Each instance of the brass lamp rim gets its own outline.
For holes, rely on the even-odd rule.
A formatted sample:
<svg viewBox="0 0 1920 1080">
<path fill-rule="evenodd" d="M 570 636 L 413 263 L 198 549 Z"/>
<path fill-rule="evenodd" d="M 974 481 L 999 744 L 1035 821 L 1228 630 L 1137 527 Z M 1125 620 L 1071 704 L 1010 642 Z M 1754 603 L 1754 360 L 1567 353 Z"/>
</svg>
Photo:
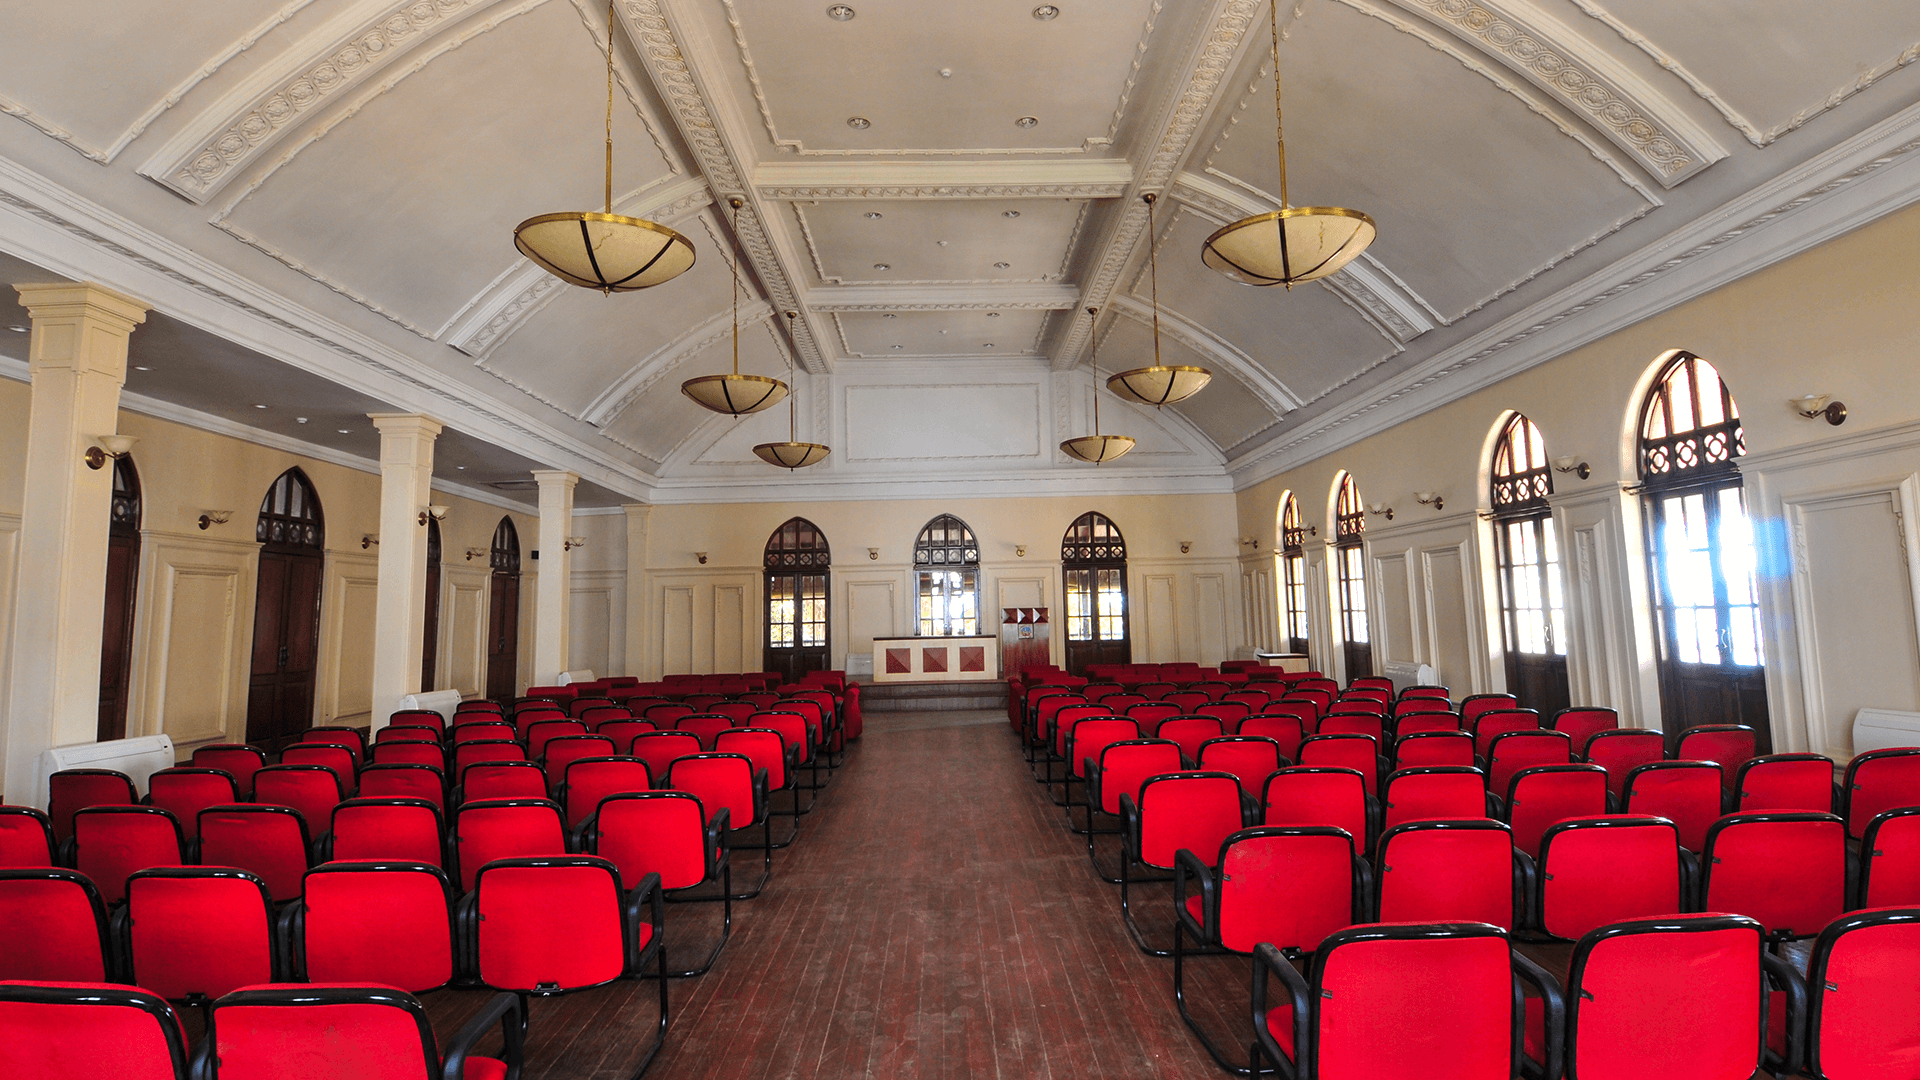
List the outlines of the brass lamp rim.
<svg viewBox="0 0 1920 1080">
<path fill-rule="evenodd" d="M 1121 372 L 1109 377 L 1107 381 L 1108 388 L 1118 396 L 1128 400 L 1156 406 L 1178 402 L 1199 392 L 1211 380 L 1212 372 L 1205 368 L 1188 365 L 1163 365 L 1157 364 Z M 1145 398 L 1136 393 L 1126 381 L 1129 377 L 1158 372 L 1184 372 L 1205 376 L 1192 389 L 1176 397 L 1170 397 L 1157 401 Z"/>
<path fill-rule="evenodd" d="M 729 373 L 696 377 L 685 381 L 681 387 L 682 393 L 697 404 L 716 412 L 736 416 L 745 415 L 758 412 L 776 405 L 787 396 L 790 389 L 785 382 L 768 377 L 746 374 Z M 765 392 L 748 406 L 741 408 L 717 408 L 694 393 L 693 388 L 700 385 L 714 383 L 754 383 L 765 384 Z M 726 399 L 731 407 L 732 399 L 728 393 Z"/>
<path fill-rule="evenodd" d="M 607 291 L 636 291 L 669 281 L 692 268 L 697 257 L 697 249 L 684 235 L 670 227 L 647 219 L 609 213 L 585 211 L 566 211 L 537 215 L 525 220 L 514 228 L 515 248 L 546 270 L 565 281 Z M 650 261 L 617 282 L 604 282 L 588 285 L 576 275 L 559 267 L 528 243 L 523 234 L 525 230 L 538 225 L 564 221 L 589 222 L 652 232 L 666 237 L 667 241 Z M 689 257 L 685 267 L 670 277 L 645 285 L 636 286 L 623 284 L 644 274 L 677 246 L 684 246 Z"/>
<path fill-rule="evenodd" d="M 1344 217 L 1362 222 L 1377 235 L 1378 224 L 1365 212 L 1337 206 L 1307 206 L 1285 208 L 1247 217 L 1224 226 L 1214 232 L 1202 244 L 1203 261 L 1215 260 L 1245 276 L 1227 275 L 1242 283 L 1263 287 L 1279 284 L 1293 284 L 1313 280 L 1336 271 L 1368 248 L 1374 238 L 1371 234 L 1348 254 L 1351 241 L 1338 247 L 1329 258 L 1300 274 L 1284 277 L 1247 270 L 1218 252 L 1216 242 L 1241 230 L 1283 219 L 1317 217 Z"/>
<path fill-rule="evenodd" d="M 1061 451 L 1080 461 L 1098 464 L 1121 457 L 1136 447 L 1137 440 L 1129 436 L 1096 434 L 1065 440 L 1059 444 Z M 1099 451 L 1091 456 L 1081 450 L 1081 445 L 1095 442 L 1100 443 Z M 1115 453 L 1109 454 L 1105 452 L 1109 445 L 1117 445 L 1121 448 Z"/>
<path fill-rule="evenodd" d="M 752 448 L 755 455 L 768 463 L 791 471 L 817 463 L 831 453 L 831 448 L 823 444 L 790 440 L 757 444 Z M 801 448 L 798 464 L 791 464 L 780 458 L 780 450 L 785 448 Z M 814 451 L 819 451 L 818 456 L 814 456 Z"/>
</svg>

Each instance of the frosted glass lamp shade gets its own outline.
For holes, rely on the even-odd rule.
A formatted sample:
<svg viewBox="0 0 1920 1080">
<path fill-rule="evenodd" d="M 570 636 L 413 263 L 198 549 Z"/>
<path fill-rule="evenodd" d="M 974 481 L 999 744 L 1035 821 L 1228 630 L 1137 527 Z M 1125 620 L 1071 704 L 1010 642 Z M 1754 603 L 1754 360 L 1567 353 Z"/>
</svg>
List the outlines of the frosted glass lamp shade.
<svg viewBox="0 0 1920 1080">
<path fill-rule="evenodd" d="M 1212 372 L 1200 367 L 1156 365 L 1118 373 L 1107 380 L 1108 389 L 1128 401 L 1155 406 L 1170 404 L 1183 400 L 1200 391 L 1210 382 Z"/>
<path fill-rule="evenodd" d="M 1137 441 L 1132 437 L 1097 434 L 1063 441 L 1060 445 L 1061 450 L 1070 456 L 1084 462 L 1098 464 L 1116 459 L 1134 449 Z"/>
<path fill-rule="evenodd" d="M 596 212 L 569 212 L 535 216 L 515 228 L 515 245 L 522 254 L 570 284 L 606 292 L 638 290 L 658 285 L 677 277 L 693 266 L 696 254 L 690 241 L 669 227 L 643 219 Z"/>
<path fill-rule="evenodd" d="M 821 444 L 788 441 L 759 444 L 753 447 L 754 454 L 770 464 L 792 470 L 813 465 L 826 458 L 831 452 L 829 447 Z"/>
<path fill-rule="evenodd" d="M 737 417 L 762 411 L 780 403 L 788 394 L 788 385 L 776 379 L 753 375 L 729 374 L 702 376 L 686 381 L 682 386 L 683 394 L 707 409 Z"/>
<path fill-rule="evenodd" d="M 1203 243 L 1202 263 L 1234 280 L 1255 286 L 1290 285 L 1311 281 L 1336 272 L 1368 247 L 1377 234 L 1374 221 L 1363 212 L 1337 207 L 1292 207 L 1243 219 L 1219 229 Z"/>
</svg>

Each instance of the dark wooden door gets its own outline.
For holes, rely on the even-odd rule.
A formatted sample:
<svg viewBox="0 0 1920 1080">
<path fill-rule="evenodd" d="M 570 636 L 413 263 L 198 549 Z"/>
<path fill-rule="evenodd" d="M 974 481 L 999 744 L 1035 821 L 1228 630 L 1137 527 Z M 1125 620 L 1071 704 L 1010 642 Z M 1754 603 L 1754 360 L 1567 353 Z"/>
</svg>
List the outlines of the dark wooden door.
<svg viewBox="0 0 1920 1080">
<path fill-rule="evenodd" d="M 312 723 L 317 660 L 323 559 L 319 556 L 265 551 L 261 552 L 248 704 L 247 741 L 260 742 L 291 736 Z"/>
<path fill-rule="evenodd" d="M 1064 572 L 1068 617 L 1068 632 L 1064 649 L 1067 671 L 1076 676 L 1084 676 L 1088 665 L 1131 664 L 1129 621 L 1126 615 L 1126 568 L 1124 562 L 1110 565 L 1068 566 Z"/>
<path fill-rule="evenodd" d="M 125 737 L 139 554 L 139 537 L 114 535 L 109 539 L 102 642 L 97 739 L 101 742 Z"/>
<path fill-rule="evenodd" d="M 496 699 L 510 699 L 517 693 L 519 575 L 495 572 L 491 580 L 486 697 Z"/>
<path fill-rule="evenodd" d="M 1374 674 L 1371 659 L 1371 642 L 1348 641 L 1344 643 L 1346 672 L 1346 679 L 1350 685 L 1354 678 L 1370 677 Z"/>
<path fill-rule="evenodd" d="M 767 640 L 763 652 L 763 671 L 780 672 L 788 683 L 797 683 L 807 672 L 827 670 L 829 666 L 828 617 L 828 575 L 824 573 L 768 573 L 765 577 L 768 614 Z"/>
<path fill-rule="evenodd" d="M 1669 660 L 1662 662 L 1660 685 L 1664 727 L 1670 746 L 1677 746 L 1680 735 L 1689 728 L 1707 725 L 1744 724 L 1754 729 L 1758 754 L 1772 753 L 1764 669 L 1731 665 L 1693 664 Z"/>
<path fill-rule="evenodd" d="M 1517 697 L 1520 707 L 1536 709 L 1543 719 L 1550 719 L 1554 713 L 1571 705 L 1571 700 L 1567 661 L 1564 655 L 1520 653 L 1509 650 L 1506 655 L 1507 690 Z"/>
<path fill-rule="evenodd" d="M 1772 752 L 1760 639 L 1751 524 L 1746 517 L 1744 495 L 1737 479 L 1725 479 L 1692 489 L 1682 488 L 1650 494 L 1652 541 L 1661 637 L 1659 668 L 1663 728 L 1672 746 L 1686 729 L 1705 725 L 1746 724 L 1754 729 L 1759 754 Z"/>
<path fill-rule="evenodd" d="M 422 670 L 420 688 L 423 692 L 434 690 L 437 658 L 438 628 L 440 614 L 441 568 L 438 558 L 429 558 L 426 575 L 424 620 L 423 627 Z"/>
</svg>

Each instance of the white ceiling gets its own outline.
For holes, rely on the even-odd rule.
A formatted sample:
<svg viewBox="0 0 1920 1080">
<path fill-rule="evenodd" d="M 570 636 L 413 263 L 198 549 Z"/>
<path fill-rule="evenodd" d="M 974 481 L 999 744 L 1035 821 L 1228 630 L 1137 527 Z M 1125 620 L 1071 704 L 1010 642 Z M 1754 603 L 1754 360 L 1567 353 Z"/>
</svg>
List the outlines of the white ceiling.
<svg viewBox="0 0 1920 1080">
<path fill-rule="evenodd" d="M 1044 22 L 1030 0 L 858 0 L 844 22 L 821 0 L 616 0 L 615 209 L 671 223 L 697 247 L 695 270 L 653 291 L 610 298 L 562 286 L 516 255 L 511 227 L 535 213 L 599 207 L 607 10 L 592 0 L 77 0 L 13 6 L 1 42 L 0 268 L 8 282 L 59 276 L 100 280 L 156 304 L 130 394 L 346 454 L 372 457 L 372 443 L 276 419 L 414 408 L 445 419 L 469 473 L 571 467 L 597 502 L 907 494 L 915 477 L 1035 491 L 1232 489 L 1553 351 L 1543 326 L 1606 325 L 1598 313 L 1684 290 L 1674 268 L 1907 155 L 1920 114 L 1920 8 L 1908 1 L 1313 0 L 1281 6 L 1291 202 L 1364 209 L 1381 230 L 1367 256 L 1327 282 L 1286 292 L 1236 286 L 1199 265 L 1199 243 L 1222 223 L 1278 205 L 1266 4 L 1248 0 L 1067 0 Z M 1100 371 L 1144 365 L 1153 356 L 1144 192 L 1154 192 L 1162 361 L 1209 367 L 1209 390 L 1158 415 L 1101 396 L 1102 426 L 1142 437 L 1138 452 L 1093 474 L 1052 450 L 1093 425 L 1087 306 L 1097 307 Z M 793 408 L 739 423 L 708 415 L 677 392 L 683 379 L 733 364 L 730 272 L 736 235 L 743 249 L 740 370 L 786 377 L 790 354 L 800 367 Z M 752 459 L 751 442 L 791 430 L 836 446 L 827 465 L 787 477 Z M 1800 244 L 1859 222 L 1834 213 Z M 1875 213 L 1920 195 L 1910 178 Z"/>
</svg>

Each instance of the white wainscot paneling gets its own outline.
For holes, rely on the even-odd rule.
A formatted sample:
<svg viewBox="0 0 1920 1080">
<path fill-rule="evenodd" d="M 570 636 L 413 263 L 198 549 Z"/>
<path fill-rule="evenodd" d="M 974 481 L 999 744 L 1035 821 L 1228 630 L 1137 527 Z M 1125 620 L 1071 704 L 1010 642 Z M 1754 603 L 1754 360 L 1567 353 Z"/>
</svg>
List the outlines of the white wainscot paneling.
<svg viewBox="0 0 1920 1080">
<path fill-rule="evenodd" d="M 610 637 L 613 621 L 613 596 L 607 587 L 582 588 L 577 585 L 571 591 L 569 614 L 568 662 L 567 669 L 571 671 L 590 670 L 598 673 L 611 672 L 609 661 L 611 656 Z"/>
<path fill-rule="evenodd" d="M 883 580 L 858 580 L 848 582 L 846 587 L 847 635 L 844 668 L 850 673 L 871 677 L 873 639 L 877 637 L 892 637 L 898 634 L 896 619 L 896 592 L 899 582 L 890 578 Z"/>
<path fill-rule="evenodd" d="M 377 559 L 327 553 L 322 619 L 325 647 L 322 657 L 316 723 L 349 724 L 371 720 L 371 689 L 378 592 Z"/>
<path fill-rule="evenodd" d="M 747 598 L 745 585 L 718 584 L 713 587 L 713 607 L 712 670 L 716 672 L 739 672 L 747 670 L 746 655 Z M 756 663 L 750 666 L 757 671 L 761 666 Z"/>
<path fill-rule="evenodd" d="M 688 673 L 693 671 L 694 599 L 694 588 L 689 585 L 670 585 L 663 587 L 659 607 L 661 615 L 662 674 Z"/>
<path fill-rule="evenodd" d="M 196 743 L 243 740 L 258 546 L 149 532 L 142 537 L 141 574 L 136 596 L 134 655 L 128 724 L 128 735 L 168 734 L 178 750 L 187 751 Z"/>
<path fill-rule="evenodd" d="M 1141 606 L 1140 628 L 1144 631 L 1146 663 L 1166 663 L 1179 661 L 1179 623 L 1177 607 L 1177 584 L 1175 576 L 1170 574 L 1152 574 L 1144 576 L 1144 602 Z"/>
<path fill-rule="evenodd" d="M 1474 643 L 1472 628 L 1475 622 L 1470 604 L 1466 562 L 1460 547 L 1425 550 L 1422 555 L 1429 637 L 1429 662 L 1435 667 L 1442 683 L 1454 687 L 1472 686 Z"/>
<path fill-rule="evenodd" d="M 1192 578 L 1195 600 L 1195 631 L 1197 655 L 1193 658 L 1202 665 L 1217 666 L 1227 655 L 1229 634 L 1226 575 L 1215 573 L 1195 573 Z"/>
<path fill-rule="evenodd" d="M 846 459 L 851 462 L 943 462 L 997 459 L 1040 459 L 1045 444 L 1040 386 L 1036 383 L 958 383 L 891 386 L 856 385 L 846 388 L 845 409 L 848 440 Z"/>
<path fill-rule="evenodd" d="M 1373 571 L 1379 605 L 1377 622 L 1372 636 L 1376 662 L 1387 660 L 1409 662 L 1419 662 L 1415 644 L 1415 631 L 1413 621 L 1412 583 L 1407 551 L 1373 554 Z"/>
<path fill-rule="evenodd" d="M 436 672 L 438 688 L 458 689 L 470 694 L 484 692 L 487 655 L 487 640 L 491 583 L 489 571 L 449 567 L 443 570 L 446 591 L 443 602 L 441 661 Z"/>
</svg>

